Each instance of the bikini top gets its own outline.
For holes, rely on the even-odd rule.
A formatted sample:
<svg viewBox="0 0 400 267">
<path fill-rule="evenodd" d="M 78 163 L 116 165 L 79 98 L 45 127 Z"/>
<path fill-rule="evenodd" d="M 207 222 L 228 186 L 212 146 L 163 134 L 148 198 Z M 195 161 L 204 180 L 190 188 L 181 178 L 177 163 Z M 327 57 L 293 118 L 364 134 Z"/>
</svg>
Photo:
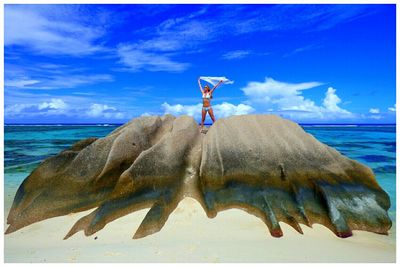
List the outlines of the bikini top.
<svg viewBox="0 0 400 267">
<path fill-rule="evenodd" d="M 203 95 L 203 99 L 210 99 L 211 98 L 211 94 L 209 93 L 204 93 Z"/>
</svg>

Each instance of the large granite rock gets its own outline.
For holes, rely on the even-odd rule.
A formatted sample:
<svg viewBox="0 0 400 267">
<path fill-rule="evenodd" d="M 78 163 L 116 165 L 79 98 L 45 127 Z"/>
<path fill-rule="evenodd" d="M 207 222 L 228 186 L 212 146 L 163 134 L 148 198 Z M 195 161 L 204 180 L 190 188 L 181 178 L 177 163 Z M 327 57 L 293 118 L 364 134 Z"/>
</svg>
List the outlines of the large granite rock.
<svg viewBox="0 0 400 267">
<path fill-rule="evenodd" d="M 282 221 L 292 226 L 301 233 L 300 223 L 310 226 L 314 223 L 323 224 L 341 237 L 351 236 L 351 230 L 365 230 L 384 234 L 392 226 L 386 212 L 390 205 L 388 196 L 378 185 L 371 169 L 353 160 L 346 158 L 337 151 L 321 143 L 295 123 L 275 116 L 257 116 L 240 116 L 218 120 L 209 130 L 203 142 L 202 157 L 200 169 L 201 192 L 204 196 L 207 214 L 212 218 L 218 211 L 233 207 L 241 208 L 261 218 L 267 225 L 273 236 L 281 236 L 282 232 L 278 222 Z"/>
<path fill-rule="evenodd" d="M 205 134 L 201 134 L 194 119 L 188 116 L 174 117 L 169 114 L 162 117 L 139 117 L 118 128 L 104 138 L 82 140 L 56 156 L 47 159 L 24 180 L 17 192 L 7 220 L 9 226 L 6 233 L 10 233 L 35 222 L 50 218 L 97 207 L 94 211 L 79 220 L 67 234 L 65 239 L 81 230 L 88 236 L 100 230 L 108 223 L 120 217 L 143 208 L 151 208 L 133 238 L 140 238 L 158 231 L 162 228 L 170 214 L 184 197 L 193 197 L 200 202 L 209 217 L 214 217 L 221 209 L 240 208 L 258 217 L 264 221 L 273 236 L 278 237 L 283 234 L 278 222 L 286 222 L 302 234 L 300 223 L 310 226 L 315 223 L 323 224 L 340 237 L 349 237 L 353 230 L 364 230 L 386 235 L 392 224 L 387 213 L 390 203 L 388 196 L 378 185 L 371 169 L 342 155 L 336 150 L 321 143 L 295 123 L 272 115 L 251 115 L 235 116 L 218 120 Z"/>
</svg>

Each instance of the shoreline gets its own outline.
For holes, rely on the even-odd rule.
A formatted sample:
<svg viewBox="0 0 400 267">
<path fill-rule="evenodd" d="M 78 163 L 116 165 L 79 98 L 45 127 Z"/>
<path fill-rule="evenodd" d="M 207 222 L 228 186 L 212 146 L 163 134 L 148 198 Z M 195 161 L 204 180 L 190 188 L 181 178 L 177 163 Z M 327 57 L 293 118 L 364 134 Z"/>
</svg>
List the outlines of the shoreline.
<svg viewBox="0 0 400 267">
<path fill-rule="evenodd" d="M 275 238 L 270 235 L 268 229 L 261 220 L 238 209 L 232 209 L 220 212 L 215 218 L 209 219 L 199 203 L 191 198 L 185 198 L 172 213 L 161 231 L 141 239 L 132 240 L 134 233 L 149 209 L 141 210 L 118 219 L 110 223 L 103 229 L 91 236 L 87 237 L 82 232 L 78 232 L 67 240 L 63 240 L 64 236 L 78 219 L 91 212 L 91 210 L 45 220 L 28 226 L 4 237 L 6 263 L 17 262 L 396 262 L 396 226 L 395 221 L 387 236 L 361 231 L 353 231 L 353 236 L 345 239 L 336 237 L 332 232 L 322 225 L 314 224 L 312 228 L 302 225 L 303 235 L 297 233 L 295 229 L 284 223 L 280 223 L 284 234 L 282 238 Z M 6 206 L 5 211 L 7 216 L 8 210 Z"/>
</svg>

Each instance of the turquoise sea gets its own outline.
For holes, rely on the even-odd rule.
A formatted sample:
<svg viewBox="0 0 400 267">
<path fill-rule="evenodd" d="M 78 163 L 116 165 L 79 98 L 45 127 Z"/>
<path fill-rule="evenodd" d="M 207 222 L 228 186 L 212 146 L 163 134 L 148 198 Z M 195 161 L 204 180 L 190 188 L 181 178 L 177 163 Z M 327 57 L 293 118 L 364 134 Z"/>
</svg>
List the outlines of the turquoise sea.
<svg viewBox="0 0 400 267">
<path fill-rule="evenodd" d="M 4 161 L 5 205 L 6 212 L 11 205 L 17 188 L 33 169 L 39 165 L 41 161 L 48 157 L 56 154 L 82 139 L 89 137 L 104 137 L 120 125 L 5 125 Z M 372 168 L 380 185 L 389 195 L 391 200 L 390 217 L 395 221 L 396 201 L 396 125 L 324 125 L 303 125 L 304 129 L 322 142 L 335 148 L 346 156 L 356 160 Z"/>
</svg>

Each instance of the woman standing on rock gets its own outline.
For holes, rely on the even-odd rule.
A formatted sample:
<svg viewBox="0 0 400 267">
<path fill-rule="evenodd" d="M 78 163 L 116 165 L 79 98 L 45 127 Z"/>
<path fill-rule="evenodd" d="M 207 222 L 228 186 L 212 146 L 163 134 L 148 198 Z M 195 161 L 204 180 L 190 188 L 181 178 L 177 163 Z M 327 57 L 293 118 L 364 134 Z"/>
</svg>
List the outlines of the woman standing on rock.
<svg viewBox="0 0 400 267">
<path fill-rule="evenodd" d="M 202 115 L 201 128 L 203 128 L 205 119 L 207 113 L 207 111 L 210 116 L 213 122 L 215 122 L 215 118 L 213 112 L 213 108 L 212 110 L 211 103 L 212 95 L 215 89 L 224 81 L 220 80 L 210 91 L 210 87 L 207 85 L 204 86 L 204 89 L 203 89 L 199 77 L 198 82 L 199 86 L 202 93 L 203 103 L 202 111 Z"/>
</svg>

